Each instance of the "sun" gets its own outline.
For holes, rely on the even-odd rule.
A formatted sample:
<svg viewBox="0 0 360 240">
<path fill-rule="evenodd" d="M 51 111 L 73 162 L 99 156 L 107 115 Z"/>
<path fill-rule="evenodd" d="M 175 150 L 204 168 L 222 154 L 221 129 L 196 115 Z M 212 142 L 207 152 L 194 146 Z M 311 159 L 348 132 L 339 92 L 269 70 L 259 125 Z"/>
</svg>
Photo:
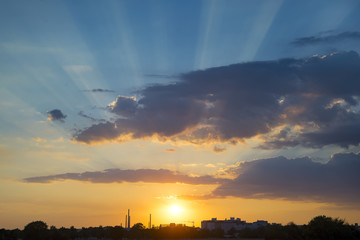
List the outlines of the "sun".
<svg viewBox="0 0 360 240">
<path fill-rule="evenodd" d="M 185 211 L 178 205 L 173 205 L 169 207 L 169 212 L 174 215 L 178 215 L 182 212 Z"/>
</svg>

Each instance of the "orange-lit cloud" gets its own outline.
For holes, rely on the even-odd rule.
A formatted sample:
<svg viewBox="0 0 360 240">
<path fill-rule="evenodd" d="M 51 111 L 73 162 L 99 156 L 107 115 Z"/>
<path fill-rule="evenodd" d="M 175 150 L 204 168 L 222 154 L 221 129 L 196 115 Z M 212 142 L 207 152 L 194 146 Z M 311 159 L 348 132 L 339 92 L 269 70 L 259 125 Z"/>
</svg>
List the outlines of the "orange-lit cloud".
<svg viewBox="0 0 360 240">
<path fill-rule="evenodd" d="M 34 137 L 36 138 L 32 138 L 35 142 L 42 143 L 47 143 L 47 141 L 48 140 L 37 137 Z"/>
<path fill-rule="evenodd" d="M 215 168 L 216 166 L 213 164 L 206 164 L 205 167 L 211 168 Z"/>
</svg>

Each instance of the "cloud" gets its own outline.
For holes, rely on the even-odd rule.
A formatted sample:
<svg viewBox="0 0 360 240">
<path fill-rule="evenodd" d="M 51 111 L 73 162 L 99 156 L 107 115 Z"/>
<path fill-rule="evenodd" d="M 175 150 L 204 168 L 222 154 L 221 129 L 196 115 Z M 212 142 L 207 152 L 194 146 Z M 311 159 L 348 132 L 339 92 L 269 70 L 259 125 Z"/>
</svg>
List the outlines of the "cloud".
<svg viewBox="0 0 360 240">
<path fill-rule="evenodd" d="M 358 184 L 360 181 L 360 155 L 352 153 L 346 153 L 342 154 L 334 154 L 329 161 L 325 164 L 314 162 L 309 157 L 290 159 L 283 157 L 279 157 L 268 159 L 264 159 L 241 163 L 230 171 L 237 171 L 238 176 L 234 179 L 222 184 L 218 187 L 209 196 L 201 196 L 201 198 L 222 198 L 231 196 L 236 197 L 256 199 L 270 199 L 303 200 L 332 203 L 353 204 L 358 203 L 360 197 L 360 193 Z"/>
<path fill-rule="evenodd" d="M 165 152 L 177 152 L 177 149 L 169 148 L 171 149 L 165 149 Z"/>
<path fill-rule="evenodd" d="M 77 114 L 82 117 L 90 120 L 94 122 L 106 122 L 106 120 L 102 119 L 97 119 L 86 114 L 82 111 L 81 111 Z"/>
<path fill-rule="evenodd" d="M 227 150 L 227 148 L 226 147 L 216 146 L 218 145 L 214 146 L 213 151 L 213 152 L 218 153 L 219 153 L 223 152 Z"/>
<path fill-rule="evenodd" d="M 78 115 L 91 120 L 93 121 L 97 121 L 98 120 L 86 114 L 82 111 L 81 110 L 78 114 Z"/>
<path fill-rule="evenodd" d="M 47 114 L 48 114 L 47 116 L 48 120 L 53 121 L 62 121 L 62 123 L 67 116 L 62 113 L 61 110 L 55 109 L 54 110 L 48 111 Z"/>
<path fill-rule="evenodd" d="M 354 31 L 352 32 L 350 31 L 340 33 L 331 35 L 321 36 L 312 36 L 300 38 L 298 38 L 292 42 L 293 45 L 301 47 L 304 46 L 319 44 L 324 44 L 337 43 L 337 42 L 349 40 L 360 41 L 360 32 Z"/>
<path fill-rule="evenodd" d="M 205 167 L 211 168 L 215 168 L 216 166 L 214 164 L 208 163 L 210 164 L 206 164 Z"/>
<path fill-rule="evenodd" d="M 43 176 L 22 179 L 26 182 L 31 183 L 50 183 L 56 181 L 72 180 L 96 183 L 122 183 L 127 182 L 164 183 L 180 183 L 196 185 L 209 185 L 218 184 L 228 180 L 213 177 L 209 175 L 201 176 L 191 176 L 182 174 L 178 172 L 165 169 L 144 169 L 130 170 L 112 169 L 108 169 L 103 171 L 90 172 L 76 173 L 68 173 L 55 175 Z"/>
<path fill-rule="evenodd" d="M 279 148 L 300 146 L 316 148 L 332 144 L 347 147 L 360 144 L 360 115 L 358 110 L 360 95 L 360 56 L 352 51 L 300 59 L 287 59 L 242 63 L 185 73 L 179 76 L 178 82 L 166 85 L 155 85 L 144 88 L 137 93 L 139 98 L 120 96 L 108 106 L 109 110 L 118 115 L 117 119 L 101 124 L 95 124 L 77 133 L 73 139 L 89 144 L 107 141 L 118 141 L 156 137 L 165 141 L 183 141 L 194 144 L 215 143 L 236 143 L 256 136 L 263 140 L 262 148 Z"/>
<path fill-rule="evenodd" d="M 129 118 L 134 116 L 138 109 L 138 104 L 135 97 L 132 97 L 118 96 L 115 102 L 110 103 L 108 107 L 109 107 L 110 111 L 120 116 Z"/>
<path fill-rule="evenodd" d="M 31 138 L 36 142 L 41 143 L 47 143 L 47 140 L 42 138 L 36 137 L 35 138 Z"/>
<path fill-rule="evenodd" d="M 86 92 L 106 92 L 104 93 L 111 92 L 115 92 L 115 91 L 107 89 L 106 89 L 96 88 L 98 89 L 84 90 Z"/>
<path fill-rule="evenodd" d="M 101 123 L 95 124 L 90 127 L 85 130 L 87 131 L 81 131 L 77 134 L 76 139 L 77 141 L 82 142 L 88 143 L 105 141 L 109 141 L 117 139 L 120 135 L 119 130 L 114 123 L 108 122 L 103 122 L 105 123 Z"/>
</svg>

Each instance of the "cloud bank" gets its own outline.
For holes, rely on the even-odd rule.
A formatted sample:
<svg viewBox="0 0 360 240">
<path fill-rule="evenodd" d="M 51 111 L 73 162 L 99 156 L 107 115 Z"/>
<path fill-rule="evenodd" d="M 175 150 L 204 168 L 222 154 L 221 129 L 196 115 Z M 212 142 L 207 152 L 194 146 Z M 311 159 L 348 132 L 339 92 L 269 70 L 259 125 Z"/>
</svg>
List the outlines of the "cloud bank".
<svg viewBox="0 0 360 240">
<path fill-rule="evenodd" d="M 106 169 L 108 170 L 101 171 L 78 173 L 68 173 L 55 175 L 43 176 L 22 179 L 26 182 L 31 183 L 49 183 L 57 181 L 72 180 L 96 183 L 121 183 L 128 182 L 132 183 L 134 182 L 157 183 L 180 183 L 196 185 L 207 185 L 218 184 L 226 181 L 225 179 L 215 178 L 211 176 L 207 175 L 203 176 L 192 176 L 181 174 L 181 173 L 165 169 L 157 169 L 159 170 L 151 169 L 123 170 L 118 169 Z"/>
<path fill-rule="evenodd" d="M 351 51 L 300 59 L 287 59 L 242 63 L 206 69 L 182 74 L 176 83 L 165 85 L 153 85 L 139 91 L 140 98 L 120 96 L 107 108 L 119 117 L 115 120 L 93 125 L 78 132 L 74 137 L 76 141 L 89 144 L 107 141 L 118 141 L 156 137 L 161 140 L 184 141 L 195 144 L 212 143 L 236 143 L 256 136 L 263 141 L 260 147 L 269 149 L 299 146 L 320 148 L 326 145 L 334 144 L 345 148 L 360 143 L 360 116 L 359 111 L 360 81 L 360 58 L 358 53 Z"/>
<path fill-rule="evenodd" d="M 352 153 L 344 153 L 340 154 L 334 154 L 326 164 L 315 162 L 307 157 L 291 159 L 280 157 L 256 160 L 248 162 L 241 162 L 237 166 L 229 168 L 227 172 L 234 177 L 232 179 L 226 178 L 218 178 L 210 175 L 198 176 L 192 176 L 165 169 L 141 169 L 133 170 L 111 169 L 100 171 L 77 173 L 70 173 L 26 178 L 22 181 L 29 183 L 49 183 L 58 181 L 71 180 L 95 183 L 132 183 L 136 182 L 153 183 L 181 183 L 195 185 L 219 185 L 210 193 L 203 196 L 181 196 L 181 198 L 188 199 L 208 199 L 232 197 L 255 199 L 281 199 L 293 201 L 307 201 L 329 203 L 352 206 L 358 204 L 360 197 L 359 185 L 360 179 L 360 155 Z"/>
<path fill-rule="evenodd" d="M 48 111 L 47 114 L 48 114 L 47 116 L 48 120 L 53 121 L 64 121 L 64 120 L 67 116 L 62 113 L 61 110 L 55 109 L 54 110 Z"/>
<path fill-rule="evenodd" d="M 230 170 L 237 172 L 238 176 L 232 180 L 222 184 L 218 187 L 208 196 L 203 196 L 199 198 L 211 198 L 236 197 L 256 199 L 271 199 L 302 200 L 347 204 L 358 204 L 360 197 L 359 185 L 360 179 L 360 154 L 349 153 L 345 154 L 334 154 L 326 164 L 317 163 L 306 157 L 305 158 L 287 159 L 284 157 L 279 157 L 268 159 L 264 159 L 242 163 L 237 167 Z"/>
</svg>

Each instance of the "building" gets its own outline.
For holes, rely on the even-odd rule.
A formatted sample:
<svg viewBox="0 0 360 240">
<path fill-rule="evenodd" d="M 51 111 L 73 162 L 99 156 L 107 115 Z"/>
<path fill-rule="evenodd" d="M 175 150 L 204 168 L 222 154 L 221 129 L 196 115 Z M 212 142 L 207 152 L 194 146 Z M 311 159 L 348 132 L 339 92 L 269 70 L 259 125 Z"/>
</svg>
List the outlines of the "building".
<svg viewBox="0 0 360 240">
<path fill-rule="evenodd" d="M 160 224 L 159 228 L 164 228 L 171 227 L 169 228 L 182 227 L 186 227 L 186 225 L 185 224 L 181 224 L 171 223 L 169 224 Z"/>
<path fill-rule="evenodd" d="M 210 220 L 205 220 L 201 222 L 201 228 L 203 229 L 207 229 L 211 231 L 213 230 L 220 229 L 224 231 L 224 233 L 228 233 L 230 229 L 238 230 L 242 230 L 246 228 L 253 229 L 255 229 L 269 225 L 270 224 L 266 221 L 262 220 L 257 220 L 256 222 L 250 223 L 246 223 L 246 221 L 242 221 L 240 218 L 236 218 L 232 217 L 228 220 L 229 219 L 221 220 L 217 220 L 217 218 L 213 218 Z"/>
<path fill-rule="evenodd" d="M 257 220 L 257 221 L 250 224 L 248 224 L 248 228 L 252 229 L 256 229 L 260 227 L 264 227 L 270 224 L 266 221 L 262 220 Z"/>
<path fill-rule="evenodd" d="M 204 229 L 212 230 L 221 229 L 226 233 L 227 232 L 231 229 L 240 230 L 244 229 L 246 225 L 246 222 L 241 220 L 240 218 L 234 219 L 236 218 L 231 217 L 230 220 L 224 219 L 226 220 L 218 220 L 215 218 L 210 219 L 212 220 L 205 220 L 201 222 L 201 228 Z"/>
</svg>

